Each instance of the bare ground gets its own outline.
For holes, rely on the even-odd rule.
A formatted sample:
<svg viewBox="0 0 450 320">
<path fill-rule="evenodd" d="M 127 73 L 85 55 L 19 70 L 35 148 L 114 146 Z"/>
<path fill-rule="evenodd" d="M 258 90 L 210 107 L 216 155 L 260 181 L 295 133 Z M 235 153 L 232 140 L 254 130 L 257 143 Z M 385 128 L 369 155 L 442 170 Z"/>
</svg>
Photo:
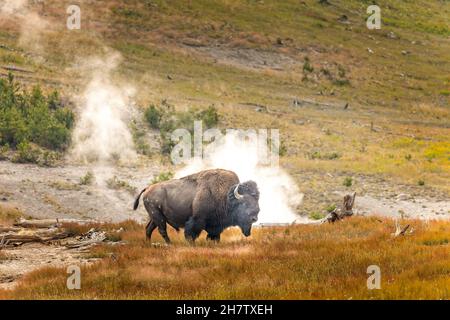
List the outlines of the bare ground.
<svg viewBox="0 0 450 320">
<path fill-rule="evenodd" d="M 84 264 L 93 263 L 96 259 L 87 258 L 84 251 L 79 249 L 68 249 L 64 247 L 55 245 L 48 245 L 36 243 L 30 244 L 25 244 L 19 247 L 4 249 L 0 252 L 5 255 L 0 260 L 0 289 L 10 289 L 14 287 L 19 279 L 25 274 L 34 270 L 44 267 L 57 267 L 73 265 L 80 266 Z"/>
</svg>

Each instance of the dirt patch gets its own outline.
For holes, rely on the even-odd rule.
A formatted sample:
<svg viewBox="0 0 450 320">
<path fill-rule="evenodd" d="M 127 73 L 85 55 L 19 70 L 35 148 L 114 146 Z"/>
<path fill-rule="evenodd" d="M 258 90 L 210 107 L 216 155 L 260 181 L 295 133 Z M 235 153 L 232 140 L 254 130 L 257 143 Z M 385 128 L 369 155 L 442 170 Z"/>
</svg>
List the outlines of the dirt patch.
<svg viewBox="0 0 450 320">
<path fill-rule="evenodd" d="M 288 70 L 302 65 L 302 62 L 294 59 L 287 55 L 274 51 L 246 48 L 232 48 L 221 46 L 189 46 L 185 45 L 184 47 L 188 50 L 212 59 L 214 62 L 239 68 L 248 69 L 269 69 L 281 71 Z"/>
<path fill-rule="evenodd" d="M 5 161 L 0 161 L 0 194 L 3 202 L 19 208 L 25 215 L 35 218 L 60 218 L 90 219 L 115 222 L 129 219 L 144 221 L 147 217 L 143 211 L 133 211 L 132 206 L 134 199 L 134 195 L 128 189 L 133 188 L 140 190 L 149 184 L 153 176 L 158 173 L 157 168 L 151 166 L 137 167 L 100 167 L 80 166 L 68 164 L 63 167 L 48 168 L 30 164 L 16 164 Z M 129 188 L 118 188 L 112 189 L 107 186 L 107 181 L 114 177 L 125 182 Z M 88 172 L 93 172 L 94 180 L 90 185 L 81 185 L 80 180 Z"/>
<path fill-rule="evenodd" d="M 399 194 L 395 199 L 381 199 L 368 195 L 357 198 L 356 206 L 357 214 L 364 215 L 369 215 L 373 214 L 391 217 L 401 217 L 405 218 L 429 220 L 432 219 L 449 219 L 450 215 L 450 201 L 440 200 L 442 201 L 419 198 L 414 198 L 406 194 Z"/>
<path fill-rule="evenodd" d="M 43 267 L 59 267 L 63 266 L 88 264 L 93 262 L 97 259 L 88 259 L 83 257 L 84 250 L 72 249 L 67 249 L 64 247 L 53 245 L 48 245 L 35 243 L 25 244 L 19 247 L 3 249 L 1 250 L 2 256 L 0 259 L 0 289 L 11 289 L 17 284 L 17 280 L 21 278 L 24 274 Z"/>
</svg>

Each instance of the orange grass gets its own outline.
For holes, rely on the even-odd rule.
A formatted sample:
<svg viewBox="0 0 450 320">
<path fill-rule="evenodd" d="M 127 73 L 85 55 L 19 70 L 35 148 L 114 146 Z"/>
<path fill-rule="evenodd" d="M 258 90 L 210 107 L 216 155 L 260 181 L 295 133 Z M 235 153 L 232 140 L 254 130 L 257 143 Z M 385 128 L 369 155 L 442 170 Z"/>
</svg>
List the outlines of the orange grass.
<svg viewBox="0 0 450 320">
<path fill-rule="evenodd" d="M 92 249 L 90 255 L 104 258 L 94 265 L 81 267 L 81 290 L 68 290 L 66 286 L 67 274 L 65 268 L 44 268 L 26 275 L 13 291 L 0 291 L 0 298 L 9 299 L 226 299 L 450 299 L 450 222 L 403 221 L 402 225 L 409 223 L 414 232 L 403 237 L 393 238 L 394 222 L 388 219 L 371 217 L 353 217 L 335 224 L 307 225 L 254 229 L 252 237 L 245 239 L 237 229 L 229 229 L 224 233 L 220 244 L 209 243 L 202 237 L 194 247 L 186 243 L 181 233 L 169 232 L 174 244 L 170 246 L 153 246 L 144 239 L 143 226 L 126 221 L 122 237 L 127 244 L 113 246 L 102 245 Z M 367 290 L 368 265 L 378 265 L 381 269 L 381 290 Z M 153 241 L 163 241 L 155 232 Z"/>
</svg>

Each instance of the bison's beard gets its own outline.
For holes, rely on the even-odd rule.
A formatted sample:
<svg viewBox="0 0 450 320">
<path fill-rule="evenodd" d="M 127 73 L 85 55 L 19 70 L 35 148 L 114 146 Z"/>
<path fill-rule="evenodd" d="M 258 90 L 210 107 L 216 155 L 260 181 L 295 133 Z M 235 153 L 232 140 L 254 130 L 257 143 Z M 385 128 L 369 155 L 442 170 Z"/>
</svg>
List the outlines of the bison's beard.
<svg viewBox="0 0 450 320">
<path fill-rule="evenodd" d="M 240 226 L 241 230 L 245 237 L 249 237 L 251 234 L 251 225 L 249 226 Z"/>
</svg>

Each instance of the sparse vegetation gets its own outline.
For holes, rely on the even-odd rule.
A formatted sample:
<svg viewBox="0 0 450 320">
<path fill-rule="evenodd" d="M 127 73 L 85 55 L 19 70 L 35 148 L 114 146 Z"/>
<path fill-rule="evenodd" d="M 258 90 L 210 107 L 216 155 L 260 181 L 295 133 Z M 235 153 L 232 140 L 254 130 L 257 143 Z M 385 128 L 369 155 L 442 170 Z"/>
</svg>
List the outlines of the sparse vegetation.
<svg viewBox="0 0 450 320">
<path fill-rule="evenodd" d="M 90 171 L 88 171 L 85 175 L 80 178 L 79 184 L 82 185 L 92 185 L 94 183 L 95 179 L 94 173 Z"/>
<path fill-rule="evenodd" d="M 123 180 L 120 180 L 117 176 L 113 176 L 113 177 L 107 180 L 106 183 L 108 188 L 115 190 L 125 189 L 126 190 L 132 194 L 133 194 L 136 192 L 136 188 L 132 186 L 127 182 Z"/>
<path fill-rule="evenodd" d="M 133 139 L 134 144 L 137 152 L 144 155 L 150 155 L 151 153 L 150 146 L 147 141 L 147 138 L 146 133 L 143 127 L 139 125 L 134 121 L 132 121 L 130 125 L 130 127 Z"/>
<path fill-rule="evenodd" d="M 315 220 L 319 220 L 324 218 L 325 216 L 325 214 L 317 212 L 312 212 L 311 214 L 310 212 L 309 218 Z"/>
<path fill-rule="evenodd" d="M 9 206 L 11 205 L 0 204 L 0 225 L 10 225 L 16 221 L 23 216 L 22 212 L 17 208 L 15 207 Z"/>
<path fill-rule="evenodd" d="M 151 105 L 145 110 L 144 115 L 146 120 L 151 128 L 158 129 L 160 130 L 161 144 L 161 152 L 164 154 L 170 154 L 174 144 L 171 138 L 172 132 L 177 129 L 187 129 L 192 135 L 194 127 L 194 121 L 201 121 L 205 129 L 213 127 L 217 125 L 219 121 L 219 115 L 217 110 L 212 104 L 206 110 L 199 110 L 192 108 L 187 111 L 182 112 L 182 111 L 177 112 L 171 105 L 164 103 L 164 108 Z"/>
<path fill-rule="evenodd" d="M 52 188 L 54 188 L 58 190 L 80 190 L 80 185 L 75 183 L 73 183 L 66 181 L 54 181 L 49 184 Z"/>
</svg>

